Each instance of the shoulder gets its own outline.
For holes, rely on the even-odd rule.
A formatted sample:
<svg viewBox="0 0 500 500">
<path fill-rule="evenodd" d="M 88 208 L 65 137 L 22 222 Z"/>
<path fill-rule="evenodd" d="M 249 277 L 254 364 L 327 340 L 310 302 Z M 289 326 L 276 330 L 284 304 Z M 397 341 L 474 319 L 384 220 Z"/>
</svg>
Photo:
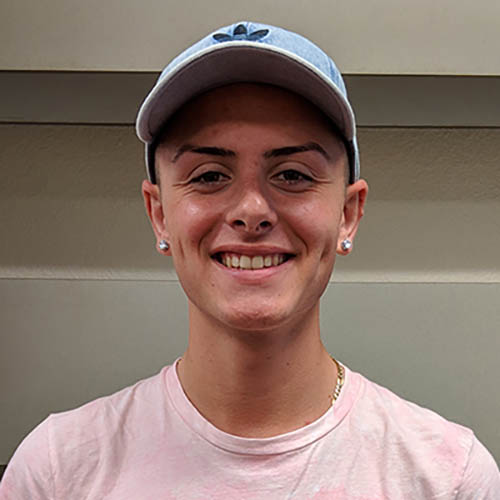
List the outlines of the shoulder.
<svg viewBox="0 0 500 500">
<path fill-rule="evenodd" d="M 434 411 L 407 400 L 394 393 L 389 389 L 369 380 L 360 374 L 351 371 L 350 376 L 358 382 L 358 397 L 355 408 L 354 417 L 361 420 L 372 430 L 388 432 L 394 437 L 400 435 L 408 441 L 435 443 L 459 443 L 459 448 L 465 450 L 470 448 L 474 436 L 470 429 L 446 419 Z"/>
<path fill-rule="evenodd" d="M 140 434 L 139 430 L 143 425 L 152 428 L 164 417 L 161 412 L 165 409 L 163 379 L 168 366 L 154 376 L 140 381 L 113 394 L 92 401 L 72 410 L 52 414 L 36 427 L 21 443 L 9 463 L 0 487 L 0 500 L 22 498 L 45 499 L 56 497 L 55 492 L 64 489 L 65 478 L 71 478 L 72 486 L 83 495 L 84 489 L 88 486 L 89 472 L 94 471 L 98 474 L 100 469 L 112 470 L 120 459 L 120 450 L 127 446 L 128 441 Z M 82 491 L 77 488 L 80 479 Z"/>
<path fill-rule="evenodd" d="M 90 433 L 100 434 L 100 426 L 108 433 L 132 419 L 146 415 L 151 415 L 154 409 L 161 405 L 164 392 L 164 386 L 163 382 L 165 373 L 170 367 L 166 366 L 156 375 L 141 380 L 112 394 L 98 398 L 72 410 L 51 414 L 47 422 L 51 432 L 51 438 L 53 432 L 74 434 L 78 432 L 87 435 L 88 439 Z"/>
<path fill-rule="evenodd" d="M 96 399 L 76 409 L 51 415 L 45 423 L 47 430 L 49 444 L 53 452 L 53 459 L 58 460 L 56 455 L 69 457 L 76 456 L 83 448 L 88 453 L 102 461 L 105 455 L 112 450 L 124 448 L 128 442 L 141 436 L 141 428 L 158 428 L 159 424 L 164 417 L 164 412 L 166 408 L 164 382 L 165 374 L 169 367 L 167 366 L 154 376 L 144 379 L 111 395 Z"/>
<path fill-rule="evenodd" d="M 53 472 L 50 461 L 50 456 L 48 443 L 47 424 L 48 418 L 34 429 L 30 433 L 19 446 L 10 460 L 0 484 L 0 500 L 19 500 L 29 498 L 35 500 L 53 499 Z"/>
<path fill-rule="evenodd" d="M 350 416 L 351 421 L 366 440 L 382 447 L 381 454 L 386 462 L 397 471 L 403 466 L 406 471 L 419 476 L 430 484 L 448 483 L 459 499 L 472 498 L 500 498 L 500 476 L 495 461 L 491 455 L 475 436 L 472 430 L 462 425 L 449 421 L 433 411 L 401 398 L 390 390 L 375 383 L 356 373 L 350 372 L 351 377 L 355 380 L 358 387 L 357 399 Z M 483 491 L 476 488 L 478 484 L 486 484 L 496 496 L 467 496 L 468 492 Z"/>
<path fill-rule="evenodd" d="M 464 469 L 463 479 L 460 485 L 457 489 L 457 500 L 470 500 L 485 499 L 492 500 L 500 498 L 500 473 L 496 463 L 489 451 L 476 439 L 474 439 L 469 453 L 467 462 Z"/>
</svg>

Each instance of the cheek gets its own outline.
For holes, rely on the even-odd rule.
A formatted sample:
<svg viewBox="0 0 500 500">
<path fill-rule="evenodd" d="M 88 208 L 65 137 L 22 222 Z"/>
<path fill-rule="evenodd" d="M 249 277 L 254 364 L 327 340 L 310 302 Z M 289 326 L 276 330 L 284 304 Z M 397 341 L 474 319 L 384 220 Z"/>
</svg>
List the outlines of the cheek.
<svg viewBox="0 0 500 500">
<path fill-rule="evenodd" d="M 215 213 L 212 206 L 207 203 L 196 203 L 184 200 L 176 202 L 174 201 L 168 206 L 166 214 L 172 246 L 172 253 L 177 249 L 182 256 L 193 246 L 198 247 L 203 239 L 212 229 L 218 220 L 220 220 L 220 215 Z"/>
<path fill-rule="evenodd" d="M 314 249 L 324 254 L 336 249 L 338 234 L 342 217 L 342 209 L 332 203 L 304 203 L 294 211 L 292 227 L 296 228 L 298 234 L 305 242 L 311 251 Z"/>
</svg>

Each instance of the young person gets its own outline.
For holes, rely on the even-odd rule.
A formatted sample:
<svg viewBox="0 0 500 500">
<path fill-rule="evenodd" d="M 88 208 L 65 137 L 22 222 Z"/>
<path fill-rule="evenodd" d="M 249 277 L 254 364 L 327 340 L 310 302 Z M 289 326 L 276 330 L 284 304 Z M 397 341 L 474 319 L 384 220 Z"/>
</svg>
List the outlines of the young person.
<svg viewBox="0 0 500 500">
<path fill-rule="evenodd" d="M 138 136 L 145 142 L 148 179 L 143 182 L 143 195 L 160 254 L 171 256 L 189 305 L 189 346 L 182 357 L 155 376 L 75 410 L 50 416 L 25 439 L 12 459 L 0 489 L 0 499 L 246 499 L 500 499 L 500 475 L 492 457 L 470 430 L 406 401 L 343 366 L 326 351 L 320 339 L 319 302 L 331 275 L 337 255 L 347 255 L 351 250 L 365 204 L 368 186 L 360 177 L 354 117 L 340 73 L 331 59 L 310 41 L 277 27 L 250 23 L 238 23 L 212 33 L 177 57 L 164 71 L 141 108 L 137 121 Z"/>
</svg>

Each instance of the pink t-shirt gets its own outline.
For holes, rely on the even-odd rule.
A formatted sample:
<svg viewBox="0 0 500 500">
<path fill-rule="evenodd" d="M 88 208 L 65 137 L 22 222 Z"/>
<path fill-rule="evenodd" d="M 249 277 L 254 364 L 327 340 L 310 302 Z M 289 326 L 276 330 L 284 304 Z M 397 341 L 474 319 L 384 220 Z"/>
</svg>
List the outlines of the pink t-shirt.
<svg viewBox="0 0 500 500">
<path fill-rule="evenodd" d="M 0 487 L 0 500 L 109 500 L 288 499 L 311 500 L 339 499 L 362 500 L 397 499 L 481 499 L 500 500 L 500 475 L 494 460 L 469 429 L 447 421 L 433 412 L 403 400 L 389 391 L 346 369 L 346 380 L 339 399 L 324 415 L 310 425 L 289 433 L 266 439 L 241 438 L 222 432 L 201 416 L 184 394 L 175 369 L 166 366 L 159 374 L 109 396 L 98 399 L 72 411 L 51 415 L 24 440 L 12 458 Z"/>
</svg>

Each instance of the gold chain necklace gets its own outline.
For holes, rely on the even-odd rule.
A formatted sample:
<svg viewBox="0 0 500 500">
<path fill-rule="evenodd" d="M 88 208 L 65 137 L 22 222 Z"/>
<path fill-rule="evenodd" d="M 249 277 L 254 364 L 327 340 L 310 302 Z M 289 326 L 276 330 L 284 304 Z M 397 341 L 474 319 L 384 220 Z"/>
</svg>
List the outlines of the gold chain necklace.
<svg viewBox="0 0 500 500">
<path fill-rule="evenodd" d="M 335 388 L 332 395 L 328 395 L 331 401 L 332 406 L 339 396 L 344 383 L 345 377 L 345 371 L 343 366 L 339 363 L 337 361 L 333 356 L 330 356 L 333 361 L 336 365 L 337 369 L 337 379 Z"/>
</svg>

